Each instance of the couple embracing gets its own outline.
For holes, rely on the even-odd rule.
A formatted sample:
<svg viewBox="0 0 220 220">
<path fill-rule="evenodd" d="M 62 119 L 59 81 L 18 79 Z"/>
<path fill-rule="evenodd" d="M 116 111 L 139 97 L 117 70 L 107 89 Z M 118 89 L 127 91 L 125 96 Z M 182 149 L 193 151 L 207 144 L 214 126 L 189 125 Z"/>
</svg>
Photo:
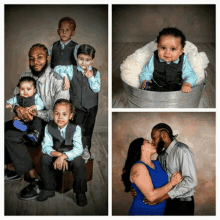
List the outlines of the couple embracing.
<svg viewBox="0 0 220 220">
<path fill-rule="evenodd" d="M 196 172 L 196 162 L 192 150 L 185 144 L 177 141 L 170 126 L 164 123 L 160 123 L 153 127 L 151 134 L 152 143 L 143 138 L 138 138 L 132 141 L 129 148 L 125 165 L 123 169 L 122 180 L 124 184 L 126 192 L 132 191 L 132 195 L 135 197 L 129 211 L 129 215 L 194 215 L 194 200 L 195 186 L 197 185 Z M 156 153 L 158 154 L 157 160 L 151 160 L 151 156 Z"/>
</svg>

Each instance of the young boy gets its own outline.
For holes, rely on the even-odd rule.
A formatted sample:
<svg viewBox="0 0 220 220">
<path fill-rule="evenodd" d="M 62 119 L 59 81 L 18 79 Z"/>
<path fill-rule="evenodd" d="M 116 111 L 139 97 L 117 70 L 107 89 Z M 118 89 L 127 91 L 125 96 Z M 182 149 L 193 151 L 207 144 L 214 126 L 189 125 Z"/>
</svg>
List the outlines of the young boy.
<svg viewBox="0 0 220 220">
<path fill-rule="evenodd" d="M 91 141 L 97 113 L 98 109 L 98 93 L 100 90 L 101 83 L 100 80 L 100 75 L 99 71 L 91 66 L 92 63 L 95 57 L 95 50 L 92 46 L 85 44 L 80 45 L 77 51 L 77 61 L 78 65 L 73 67 L 73 71 L 70 72 L 66 71 L 59 75 L 62 77 L 68 76 L 70 83 L 70 100 L 74 105 L 76 109 L 76 113 L 73 120 L 73 123 L 81 126 L 82 130 L 82 138 L 84 150 L 82 156 L 85 160 L 90 158 L 91 154 Z"/>
<path fill-rule="evenodd" d="M 7 99 L 6 108 L 12 108 L 16 105 L 19 105 L 28 109 L 30 113 L 33 117 L 33 120 L 29 122 L 25 122 L 20 120 L 20 118 L 16 115 L 13 117 L 14 121 L 13 123 L 15 128 L 16 128 L 24 132 L 26 131 L 28 132 L 27 136 L 31 141 L 35 142 L 35 143 L 39 141 L 43 131 L 43 120 L 38 117 L 36 117 L 37 111 L 40 110 L 44 109 L 44 104 L 38 93 L 36 93 L 36 82 L 34 78 L 27 76 L 20 78 L 18 85 L 19 89 L 19 94 L 8 100 Z"/>
<path fill-rule="evenodd" d="M 71 40 L 71 37 L 75 35 L 75 31 L 76 25 L 75 21 L 72 18 L 68 17 L 63 17 L 59 22 L 57 31 L 60 38 L 60 40 L 54 43 L 51 47 L 49 51 L 49 54 L 51 58 L 50 64 L 53 69 L 57 72 L 59 73 L 61 71 L 62 73 L 62 68 L 65 67 L 69 70 L 69 66 L 71 68 L 71 65 L 76 65 L 76 61 L 75 56 L 76 58 L 76 52 L 78 48 L 78 44 L 75 42 Z M 66 84 L 67 77 L 65 77 L 64 80 L 64 89 L 69 89 L 69 84 Z"/>
<path fill-rule="evenodd" d="M 144 67 L 140 76 L 140 80 L 142 85 L 142 89 L 145 89 L 147 81 L 149 82 L 150 88 L 149 90 L 154 91 L 176 91 L 181 90 L 185 93 L 190 93 L 192 88 L 196 83 L 197 77 L 190 64 L 187 57 L 184 53 L 184 48 L 186 39 L 184 35 L 181 31 L 176 28 L 169 28 L 169 27 L 162 30 L 157 37 L 156 43 L 158 44 L 156 50 L 146 66 Z"/>
<path fill-rule="evenodd" d="M 55 186 L 53 175 L 54 171 L 53 169 L 63 170 L 64 171 L 69 169 L 73 172 L 74 178 L 73 190 L 76 194 L 77 203 L 79 206 L 83 206 L 87 204 L 87 201 L 85 193 L 87 190 L 86 176 L 86 172 L 85 163 L 81 156 L 83 149 L 82 144 L 81 127 L 74 125 L 68 122 L 74 115 L 74 109 L 70 101 L 65 99 L 60 99 L 55 102 L 53 113 L 53 119 L 55 120 L 49 122 L 45 129 L 45 134 L 44 139 L 42 143 L 42 150 L 43 154 L 41 163 L 42 169 L 42 174 L 41 176 L 44 188 L 40 193 L 37 198 L 38 201 L 43 201 L 47 200 L 47 198 L 55 196 Z"/>
</svg>

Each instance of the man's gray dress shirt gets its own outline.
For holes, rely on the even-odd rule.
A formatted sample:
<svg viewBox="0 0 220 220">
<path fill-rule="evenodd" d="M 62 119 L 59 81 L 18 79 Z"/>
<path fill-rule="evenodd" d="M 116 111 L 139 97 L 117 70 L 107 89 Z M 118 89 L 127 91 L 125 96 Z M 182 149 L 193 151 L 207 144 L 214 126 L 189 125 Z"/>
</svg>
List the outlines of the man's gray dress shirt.
<svg viewBox="0 0 220 220">
<path fill-rule="evenodd" d="M 195 189 L 194 189 L 197 184 L 196 169 L 196 163 L 193 152 L 192 151 L 188 146 L 183 143 L 179 142 L 175 139 L 174 139 L 166 150 L 159 156 L 158 157 L 159 162 L 160 162 L 162 167 L 166 172 L 168 175 L 170 181 L 171 176 L 176 172 L 182 172 L 182 182 L 177 185 L 170 191 L 168 193 L 171 199 L 176 198 L 184 198 L 189 197 L 194 195 L 195 191 Z"/>
</svg>

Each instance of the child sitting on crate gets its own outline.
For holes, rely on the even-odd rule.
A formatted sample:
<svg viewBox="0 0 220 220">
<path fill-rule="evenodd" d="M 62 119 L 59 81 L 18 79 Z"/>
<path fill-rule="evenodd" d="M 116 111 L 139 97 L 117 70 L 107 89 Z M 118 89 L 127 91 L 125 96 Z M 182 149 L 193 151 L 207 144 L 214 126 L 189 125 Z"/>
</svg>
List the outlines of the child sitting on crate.
<svg viewBox="0 0 220 220">
<path fill-rule="evenodd" d="M 64 66 L 56 72 L 63 78 L 68 77 L 69 80 L 65 81 L 65 83 L 70 84 L 70 99 L 76 109 L 76 113 L 73 120 L 74 123 L 81 126 L 82 130 L 82 138 L 83 146 L 84 150 L 82 156 L 87 161 L 91 156 L 91 141 L 97 113 L 98 109 L 98 95 L 101 86 L 100 75 L 99 71 L 93 67 L 91 65 L 95 57 L 95 50 L 92 46 L 85 44 L 80 45 L 77 51 L 77 66 L 73 65 L 71 71 L 69 71 L 69 68 Z M 69 88 L 69 85 L 64 86 Z"/>
<path fill-rule="evenodd" d="M 81 206 L 85 206 L 87 203 L 87 199 L 85 193 L 87 190 L 86 173 L 85 162 L 82 158 L 81 155 L 83 151 L 82 141 L 81 127 L 68 122 L 75 115 L 75 110 L 70 101 L 65 99 L 60 99 L 55 102 L 53 110 L 53 121 L 50 121 L 45 128 L 45 134 L 44 139 L 42 143 L 42 150 L 43 154 L 41 162 L 42 170 L 42 174 L 41 176 L 43 184 L 43 189 L 37 197 L 37 201 L 43 201 L 47 200 L 47 198 L 55 196 L 55 190 L 54 173 L 54 169 L 62 170 L 63 171 L 67 170 L 71 170 L 74 176 L 73 192 L 76 193 L 77 205 Z"/>
<path fill-rule="evenodd" d="M 156 50 L 146 66 L 144 67 L 140 76 L 140 80 L 142 85 L 142 89 L 147 89 L 145 86 L 149 84 L 149 90 L 154 91 L 177 91 L 181 90 L 185 93 L 190 93 L 192 88 L 196 83 L 197 77 L 189 62 L 187 56 L 183 53 L 186 39 L 184 35 L 181 31 L 176 28 L 168 28 L 163 29 L 159 34 L 156 41 L 157 45 L 157 50 Z"/>
<path fill-rule="evenodd" d="M 6 108 L 12 108 L 17 105 L 18 105 L 27 109 L 33 117 L 33 118 L 34 119 L 29 122 L 21 121 L 21 120 L 16 114 L 13 118 L 14 122 L 13 123 L 14 127 L 21 131 L 26 132 L 26 134 L 24 134 L 27 138 L 35 143 L 42 141 L 41 138 L 43 134 L 43 120 L 40 118 L 35 115 L 37 115 L 37 111 L 44 109 L 44 104 L 38 93 L 36 93 L 36 80 L 32 77 L 26 76 L 21 78 L 20 79 L 18 84 L 19 90 L 19 94 L 8 100 L 7 100 L 6 104 Z"/>
</svg>

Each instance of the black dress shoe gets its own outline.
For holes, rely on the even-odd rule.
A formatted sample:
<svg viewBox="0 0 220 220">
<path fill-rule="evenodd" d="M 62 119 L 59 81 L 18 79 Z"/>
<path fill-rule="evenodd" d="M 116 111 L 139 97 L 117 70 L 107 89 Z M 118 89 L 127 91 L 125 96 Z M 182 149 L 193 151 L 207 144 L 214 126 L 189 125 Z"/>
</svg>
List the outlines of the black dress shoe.
<svg viewBox="0 0 220 220">
<path fill-rule="evenodd" d="M 21 191 L 19 195 L 19 199 L 24 200 L 32 200 L 36 199 L 40 192 L 41 188 L 40 186 L 41 184 L 40 180 L 36 179 L 33 179 L 31 183 L 23 189 Z"/>
<path fill-rule="evenodd" d="M 35 130 L 31 132 L 32 133 L 27 134 L 28 139 L 34 142 L 35 143 L 37 143 L 39 139 L 39 132 Z"/>
<path fill-rule="evenodd" d="M 87 199 L 85 193 L 76 193 L 77 205 L 79 206 L 83 206 L 87 205 Z"/>
<path fill-rule="evenodd" d="M 46 200 L 51 197 L 54 197 L 55 196 L 55 192 L 56 191 L 52 190 L 43 189 L 39 194 L 37 197 L 37 201 L 40 201 L 41 202 Z"/>
<path fill-rule="evenodd" d="M 6 183 L 18 182 L 22 180 L 21 176 L 18 176 L 16 172 L 8 169 L 5 169 L 5 173 L 4 180 Z"/>
</svg>

